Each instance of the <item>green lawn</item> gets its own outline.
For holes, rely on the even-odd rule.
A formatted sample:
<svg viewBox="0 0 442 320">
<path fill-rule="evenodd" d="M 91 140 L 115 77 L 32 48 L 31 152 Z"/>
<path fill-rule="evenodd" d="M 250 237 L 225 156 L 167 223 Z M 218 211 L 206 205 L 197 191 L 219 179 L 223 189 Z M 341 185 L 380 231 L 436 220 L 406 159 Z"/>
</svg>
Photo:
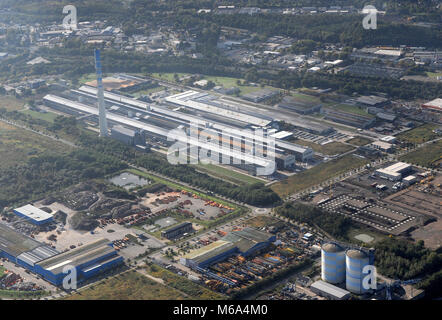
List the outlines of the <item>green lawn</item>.
<svg viewBox="0 0 442 320">
<path fill-rule="evenodd" d="M 310 95 L 295 92 L 291 92 L 290 95 L 301 101 L 301 102 L 308 103 L 318 104 L 322 102 L 320 100 L 318 97 Z"/>
<path fill-rule="evenodd" d="M 49 122 L 53 123 L 55 119 L 58 115 L 52 112 L 48 112 L 44 113 L 32 110 L 23 110 L 22 113 L 27 114 L 34 118 L 43 120 Z"/>
<path fill-rule="evenodd" d="M 333 105 L 330 105 L 329 108 L 332 109 L 350 113 L 353 114 L 370 117 L 370 118 L 374 118 L 375 116 L 368 113 L 362 108 L 356 106 L 344 104 L 337 104 Z"/>
<path fill-rule="evenodd" d="M 282 197 L 284 197 L 291 194 L 314 186 L 331 178 L 351 170 L 362 166 L 368 162 L 368 161 L 349 154 L 341 158 L 329 161 L 330 162 L 323 163 L 311 169 L 292 176 L 271 186 L 272 190 Z"/>
<path fill-rule="evenodd" d="M 254 177 L 240 173 L 236 171 L 230 170 L 227 168 L 222 167 L 218 165 L 208 164 L 199 164 L 195 166 L 199 171 L 205 172 L 216 177 L 227 180 L 236 184 L 244 185 L 246 184 L 263 183 L 263 181 Z"/>
<path fill-rule="evenodd" d="M 295 140 L 291 142 L 298 144 L 311 147 L 315 152 L 318 152 L 327 155 L 338 155 L 349 151 L 353 149 L 355 149 L 354 148 L 350 146 L 343 143 L 337 142 L 333 142 L 323 145 L 318 144 L 313 142 L 300 139 Z"/>
<path fill-rule="evenodd" d="M 89 73 L 91 74 L 86 74 L 82 76 L 79 80 L 80 85 L 81 84 L 86 84 L 84 83 L 89 82 L 91 81 L 96 80 L 96 74 L 94 73 Z"/>
<path fill-rule="evenodd" d="M 351 139 L 346 141 L 348 143 L 357 146 L 363 146 L 373 142 L 373 140 L 365 137 L 359 136 L 357 136 Z"/>
<path fill-rule="evenodd" d="M 418 144 L 435 139 L 439 136 L 432 131 L 438 127 L 439 126 L 432 124 L 426 124 L 421 126 L 420 126 L 409 131 L 397 135 L 397 138 L 402 141 L 412 143 Z"/>
<path fill-rule="evenodd" d="M 174 289 L 154 281 L 148 278 L 144 275 L 135 271 L 131 271 L 103 281 L 66 298 L 66 300 L 184 300 L 188 298 L 177 290 Z"/>
<path fill-rule="evenodd" d="M 440 140 L 425 146 L 424 147 L 405 155 L 400 158 L 400 160 L 405 161 L 412 164 L 415 164 L 426 167 L 435 167 L 442 162 L 442 141 Z"/>
</svg>

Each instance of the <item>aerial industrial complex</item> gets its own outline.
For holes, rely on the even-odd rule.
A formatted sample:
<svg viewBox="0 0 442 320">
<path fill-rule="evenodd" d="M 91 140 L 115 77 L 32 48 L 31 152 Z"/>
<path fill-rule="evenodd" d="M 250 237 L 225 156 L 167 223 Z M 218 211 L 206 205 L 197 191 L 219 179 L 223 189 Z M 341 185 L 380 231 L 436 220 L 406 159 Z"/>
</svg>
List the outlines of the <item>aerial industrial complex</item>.
<svg viewBox="0 0 442 320">
<path fill-rule="evenodd" d="M 104 239 L 88 244 L 76 249 L 61 253 L 46 245 L 24 235 L 0 223 L 0 257 L 5 258 L 23 267 L 31 272 L 40 276 L 47 281 L 57 286 L 63 285 L 63 279 L 68 273 L 66 267 L 68 267 L 76 270 L 79 284 L 80 283 L 123 262 L 123 257 L 119 256 L 108 240 Z"/>
<path fill-rule="evenodd" d="M 218 102 L 215 97 L 194 91 L 190 91 L 167 97 L 163 105 L 153 104 L 126 97 L 122 95 L 104 91 L 104 100 L 108 108 L 106 115 L 107 120 L 112 124 L 111 136 L 126 143 L 142 147 L 144 143 L 138 137 L 145 137 L 161 141 L 168 146 L 177 141 L 184 144 L 190 148 L 209 149 L 218 154 L 223 163 L 250 169 L 250 166 L 255 168 L 271 168 L 276 166 L 272 156 L 279 158 L 292 154 L 297 161 L 305 162 L 311 160 L 315 154 L 311 148 L 298 145 L 276 138 L 274 143 L 269 142 L 275 134 L 276 130 L 272 129 L 274 119 L 241 111 L 232 103 Z M 99 112 L 96 108 L 98 89 L 87 86 L 83 86 L 78 89 L 57 96 L 50 94 L 42 99 L 47 106 L 72 114 L 81 114 L 98 116 Z M 283 162 L 283 168 L 291 166 L 294 162 Z M 261 130 L 262 134 L 258 134 L 249 129 Z M 266 150 L 267 156 L 260 150 Z M 272 174 L 275 170 L 270 170 L 268 174 Z"/>
</svg>

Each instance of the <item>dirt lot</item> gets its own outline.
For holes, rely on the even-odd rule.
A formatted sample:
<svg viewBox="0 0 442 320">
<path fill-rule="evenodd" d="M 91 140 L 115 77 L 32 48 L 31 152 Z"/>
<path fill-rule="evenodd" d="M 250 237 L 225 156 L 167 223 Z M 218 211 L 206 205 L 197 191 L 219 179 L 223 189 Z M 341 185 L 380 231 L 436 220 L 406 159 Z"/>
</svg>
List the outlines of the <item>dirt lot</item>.
<svg viewBox="0 0 442 320">
<path fill-rule="evenodd" d="M 423 240 L 426 247 L 433 249 L 439 248 L 442 244 L 442 219 L 437 221 L 429 224 L 425 226 L 418 229 L 411 233 L 413 239 L 418 240 Z"/>
<path fill-rule="evenodd" d="M 431 185 L 426 185 L 416 184 L 406 189 L 385 198 L 385 201 L 392 203 L 401 207 L 410 209 L 424 214 L 428 214 L 438 218 L 442 218 L 441 206 L 442 204 L 441 197 L 442 199 L 442 188 L 437 186 L 442 183 L 442 175 L 439 175 L 432 181 Z"/>
<path fill-rule="evenodd" d="M 227 209 L 214 206 L 208 205 L 206 201 L 202 199 L 193 198 L 192 196 L 187 195 L 177 192 L 164 192 L 160 194 L 154 194 L 148 193 L 145 198 L 142 202 L 143 205 L 151 208 L 153 214 L 154 213 L 167 209 L 171 209 L 177 207 L 181 203 L 183 203 L 182 209 L 191 213 L 195 218 L 198 217 L 202 220 L 212 220 L 217 218 L 223 212 L 229 213 L 232 211 Z"/>
</svg>

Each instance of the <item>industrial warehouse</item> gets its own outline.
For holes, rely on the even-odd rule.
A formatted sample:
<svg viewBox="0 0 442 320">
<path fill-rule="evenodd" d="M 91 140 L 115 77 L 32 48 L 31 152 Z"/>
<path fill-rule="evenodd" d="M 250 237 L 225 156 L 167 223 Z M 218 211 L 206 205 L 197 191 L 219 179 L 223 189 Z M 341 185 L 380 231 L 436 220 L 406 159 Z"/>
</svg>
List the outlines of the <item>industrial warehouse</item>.
<svg viewBox="0 0 442 320">
<path fill-rule="evenodd" d="M 233 165 L 246 170 L 254 174 L 271 175 L 275 171 L 276 165 L 272 158 L 283 158 L 293 155 L 297 161 L 307 162 L 314 158 L 314 152 L 310 147 L 300 146 L 284 140 L 287 136 L 277 134 L 277 130 L 272 127 L 274 123 L 273 119 L 263 115 L 253 114 L 237 106 L 234 102 L 219 101 L 207 94 L 191 91 L 167 97 L 164 105 L 151 104 L 110 92 L 103 91 L 103 100 L 109 107 L 105 113 L 106 119 L 112 124 L 111 137 L 136 147 L 141 150 L 148 151 L 149 147 L 145 141 L 154 144 L 158 142 L 162 145 L 172 145 L 175 140 L 181 145 L 186 146 L 192 155 L 191 149 L 197 148 L 197 154 L 206 150 L 211 150 L 212 159 L 219 155 L 220 163 Z M 98 116 L 100 111 L 96 108 L 98 89 L 93 87 L 82 86 L 77 90 L 73 90 L 56 95 L 46 95 L 42 101 L 49 107 L 74 115 L 89 115 Z M 293 161 L 279 162 L 278 168 L 287 169 L 294 165 Z M 257 168 L 265 168 L 270 169 L 259 172 Z M 275 139 L 273 144 L 270 139 Z"/>
<path fill-rule="evenodd" d="M 40 209 L 35 207 L 29 204 L 22 207 L 14 209 L 13 212 L 20 217 L 22 217 L 33 223 L 31 224 L 40 225 L 46 224 L 52 221 L 53 219 L 52 215 Z"/>
<path fill-rule="evenodd" d="M 239 254 L 246 257 L 266 247 L 276 240 L 276 237 L 270 234 L 251 228 L 246 228 L 240 231 L 234 231 L 227 235 L 222 239 L 200 249 L 194 251 L 180 259 L 181 264 L 193 268 L 199 268 L 204 269 L 215 263 L 227 259 L 230 255 Z"/>
<path fill-rule="evenodd" d="M 123 258 L 118 255 L 108 240 L 102 239 L 75 249 L 61 253 L 46 245 L 24 235 L 0 223 L 0 258 L 5 258 L 14 263 L 40 276 L 45 280 L 56 286 L 62 285 L 63 279 L 66 275 L 65 271 L 65 267 L 75 268 L 79 282 L 83 281 L 123 263 Z"/>
</svg>

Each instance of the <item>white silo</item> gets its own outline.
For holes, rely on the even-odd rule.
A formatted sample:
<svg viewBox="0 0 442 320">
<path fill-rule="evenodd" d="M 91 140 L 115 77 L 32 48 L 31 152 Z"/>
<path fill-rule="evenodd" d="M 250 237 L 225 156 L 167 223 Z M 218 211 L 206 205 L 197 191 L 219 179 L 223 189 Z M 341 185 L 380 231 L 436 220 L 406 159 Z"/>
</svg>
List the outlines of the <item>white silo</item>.
<svg viewBox="0 0 442 320">
<path fill-rule="evenodd" d="M 340 246 L 334 243 L 327 243 L 321 246 L 321 274 L 322 280 L 333 284 L 337 284 L 343 282 L 345 278 L 345 250 Z"/>
<path fill-rule="evenodd" d="M 362 270 L 365 266 L 369 265 L 370 261 L 369 255 L 364 252 L 360 250 L 351 249 L 346 251 L 346 289 L 351 292 L 357 294 L 362 294 L 368 291 L 363 288 L 363 279 L 368 274 L 363 274 Z"/>
</svg>

